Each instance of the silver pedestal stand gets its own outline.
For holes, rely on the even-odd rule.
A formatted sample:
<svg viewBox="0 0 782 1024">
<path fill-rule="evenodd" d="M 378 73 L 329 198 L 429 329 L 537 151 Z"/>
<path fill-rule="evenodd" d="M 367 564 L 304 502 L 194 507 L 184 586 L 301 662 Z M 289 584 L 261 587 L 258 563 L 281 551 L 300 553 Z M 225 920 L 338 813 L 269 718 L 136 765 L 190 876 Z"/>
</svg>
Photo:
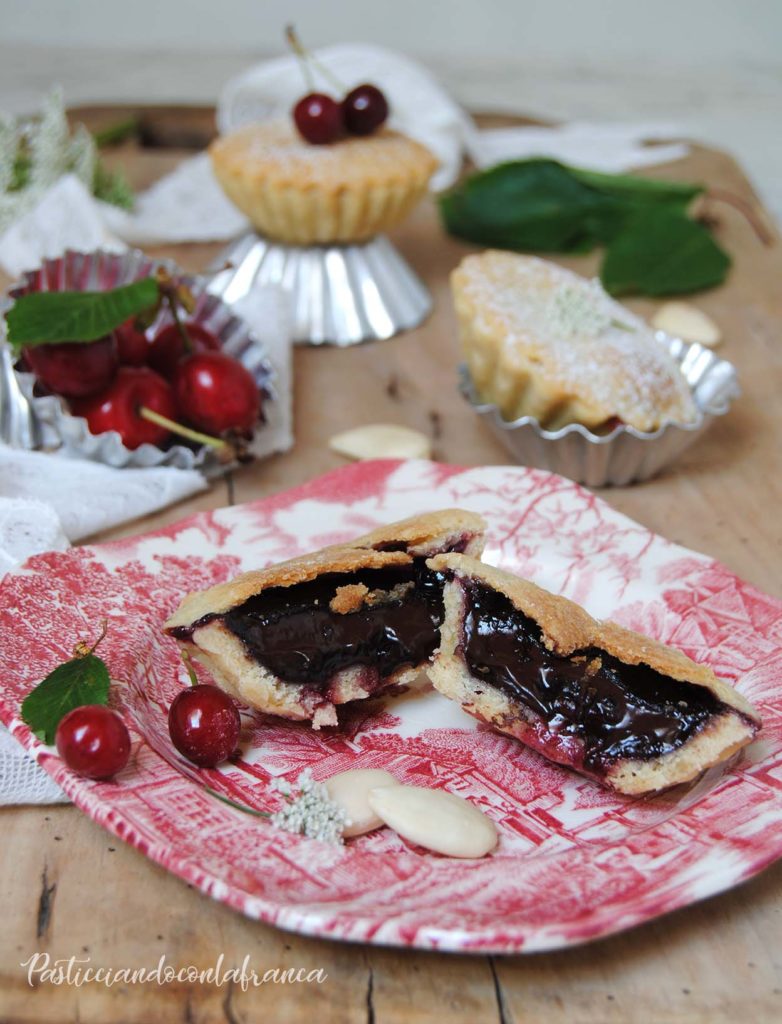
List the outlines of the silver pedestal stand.
<svg viewBox="0 0 782 1024">
<path fill-rule="evenodd" d="M 259 286 L 280 285 L 291 293 L 294 341 L 302 344 L 347 346 L 370 340 L 388 338 L 420 324 L 432 309 L 432 299 L 427 289 L 385 236 L 379 236 L 365 243 L 338 245 L 306 246 L 287 245 L 250 233 L 228 247 L 215 265 L 231 264 L 229 268 L 214 279 L 209 290 L 218 293 L 228 304 L 237 301 Z"/>
</svg>

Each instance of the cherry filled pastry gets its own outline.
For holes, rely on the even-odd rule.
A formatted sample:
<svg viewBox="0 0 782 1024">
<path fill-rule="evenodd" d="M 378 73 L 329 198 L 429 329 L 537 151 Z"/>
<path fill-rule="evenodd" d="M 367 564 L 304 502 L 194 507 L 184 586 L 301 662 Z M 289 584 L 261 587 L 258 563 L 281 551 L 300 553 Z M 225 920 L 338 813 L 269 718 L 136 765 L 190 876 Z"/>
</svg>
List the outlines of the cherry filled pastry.
<svg viewBox="0 0 782 1024">
<path fill-rule="evenodd" d="M 477 514 L 455 509 L 421 515 L 381 528 L 358 539 L 260 570 L 186 597 L 164 629 L 208 669 L 222 690 L 268 715 L 311 721 L 314 728 L 337 725 L 336 706 L 391 691 L 412 681 L 420 670 L 426 670 L 436 690 L 494 729 L 511 736 L 556 762 L 629 796 L 653 793 L 694 779 L 707 768 L 725 761 L 754 738 L 761 724 L 757 711 L 733 688 L 677 650 L 610 622 L 595 621 L 581 606 L 480 561 L 486 522 Z"/>
<path fill-rule="evenodd" d="M 445 580 L 441 642 L 429 674 L 436 689 L 497 730 L 513 736 L 555 762 L 572 768 L 619 792 L 634 795 L 658 791 L 694 779 L 707 768 L 724 761 L 753 739 L 761 725 L 757 711 L 733 688 L 677 650 L 610 622 L 596 622 L 579 606 L 508 573 L 461 554 L 443 554 L 427 561 L 427 568 Z"/>
<path fill-rule="evenodd" d="M 443 613 L 441 581 L 426 567 L 426 559 L 438 553 L 457 551 L 479 556 L 483 545 L 484 520 L 471 512 L 452 510 L 417 516 L 375 531 L 356 540 L 241 576 L 234 580 L 187 596 L 164 629 L 211 672 L 216 682 L 230 694 L 261 711 L 293 719 L 311 720 L 314 728 L 337 724 L 336 706 L 372 696 L 412 681 L 419 670 L 427 665 L 438 644 Z"/>
</svg>

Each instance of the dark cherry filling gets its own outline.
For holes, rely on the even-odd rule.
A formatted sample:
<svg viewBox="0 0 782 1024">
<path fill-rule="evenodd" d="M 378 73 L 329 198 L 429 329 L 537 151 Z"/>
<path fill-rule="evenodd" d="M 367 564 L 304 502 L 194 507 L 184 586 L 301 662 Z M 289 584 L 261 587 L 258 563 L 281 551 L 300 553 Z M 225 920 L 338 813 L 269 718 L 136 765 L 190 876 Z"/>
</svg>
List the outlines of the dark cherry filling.
<svg viewBox="0 0 782 1024">
<path fill-rule="evenodd" d="M 702 727 L 707 718 L 726 710 L 726 706 L 704 687 L 676 681 L 644 665 L 632 666 L 591 648 L 565 658 L 545 649 L 538 624 L 514 608 L 507 597 L 476 582 L 464 583 L 467 601 L 462 651 L 472 676 L 487 681 L 542 718 L 552 732 L 578 737 L 584 744 L 583 767 L 600 774 L 617 757 L 649 759 L 674 751 Z"/>
<path fill-rule="evenodd" d="M 336 672 L 358 665 L 368 670 L 368 689 L 374 689 L 384 678 L 403 666 L 419 664 L 430 657 L 439 642 L 439 627 L 443 619 L 442 578 L 427 569 L 422 558 L 409 565 L 326 574 L 311 581 L 265 590 L 220 617 L 258 662 L 286 682 L 304 685 L 325 692 Z M 329 606 L 339 587 L 363 584 L 371 591 L 390 591 L 399 586 L 405 591 L 388 602 L 363 604 L 356 610 L 345 613 L 333 612 Z M 183 630 L 171 630 L 180 639 L 187 639 L 193 630 L 206 623 L 207 618 Z"/>
</svg>

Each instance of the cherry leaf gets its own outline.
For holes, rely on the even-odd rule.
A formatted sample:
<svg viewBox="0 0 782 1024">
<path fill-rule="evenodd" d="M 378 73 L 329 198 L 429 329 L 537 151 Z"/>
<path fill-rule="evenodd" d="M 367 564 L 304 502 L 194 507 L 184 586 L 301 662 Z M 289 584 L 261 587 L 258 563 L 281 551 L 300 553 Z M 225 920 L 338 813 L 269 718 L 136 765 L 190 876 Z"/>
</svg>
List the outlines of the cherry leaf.
<svg viewBox="0 0 782 1024">
<path fill-rule="evenodd" d="M 107 667 L 101 658 L 91 652 L 76 657 L 58 666 L 26 696 L 21 706 L 22 718 L 39 739 L 50 745 L 54 742 L 56 730 L 60 721 L 69 711 L 87 704 L 107 704 L 109 695 L 110 679 Z"/>
<path fill-rule="evenodd" d="M 62 291 L 34 292 L 20 296 L 6 315 L 9 343 L 16 349 L 60 342 L 90 342 L 103 337 L 131 317 L 137 316 L 157 303 L 159 298 L 159 284 L 154 278 L 147 278 L 111 290 L 95 292 Z"/>
</svg>

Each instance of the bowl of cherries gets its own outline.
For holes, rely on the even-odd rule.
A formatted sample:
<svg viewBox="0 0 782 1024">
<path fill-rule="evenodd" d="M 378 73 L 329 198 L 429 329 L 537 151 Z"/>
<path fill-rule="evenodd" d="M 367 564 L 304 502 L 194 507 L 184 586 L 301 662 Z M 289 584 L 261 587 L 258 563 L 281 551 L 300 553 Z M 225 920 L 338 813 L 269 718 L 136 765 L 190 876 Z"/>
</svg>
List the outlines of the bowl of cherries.
<svg viewBox="0 0 782 1024">
<path fill-rule="evenodd" d="M 263 346 L 228 304 L 208 290 L 209 279 L 182 274 L 169 262 L 152 260 L 140 251 L 113 253 L 100 250 L 92 253 L 68 252 L 30 272 L 10 291 L 6 322 L 8 340 L 15 358 L 14 374 L 41 428 L 46 446 L 61 446 L 66 453 L 101 461 L 117 467 L 170 466 L 215 472 L 228 463 L 252 457 L 254 439 L 264 426 L 268 404 L 274 400 L 274 372 Z"/>
</svg>

